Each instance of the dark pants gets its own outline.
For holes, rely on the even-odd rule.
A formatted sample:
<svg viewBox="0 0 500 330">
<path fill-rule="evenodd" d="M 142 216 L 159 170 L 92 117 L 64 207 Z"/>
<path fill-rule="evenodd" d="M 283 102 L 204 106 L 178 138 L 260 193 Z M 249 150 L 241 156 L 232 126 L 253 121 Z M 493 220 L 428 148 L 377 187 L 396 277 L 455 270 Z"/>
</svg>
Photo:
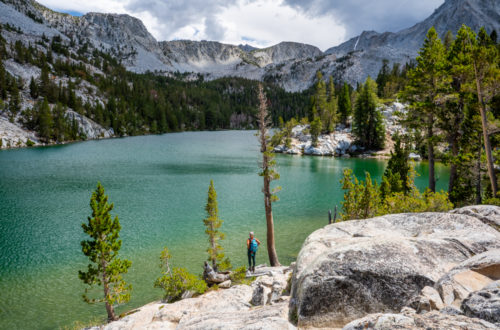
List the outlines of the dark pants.
<svg viewBox="0 0 500 330">
<path fill-rule="evenodd" d="M 253 262 L 253 267 L 255 267 L 255 253 L 254 253 L 249 250 L 247 251 L 249 267 L 251 268 L 252 266 L 252 260 Z"/>
</svg>

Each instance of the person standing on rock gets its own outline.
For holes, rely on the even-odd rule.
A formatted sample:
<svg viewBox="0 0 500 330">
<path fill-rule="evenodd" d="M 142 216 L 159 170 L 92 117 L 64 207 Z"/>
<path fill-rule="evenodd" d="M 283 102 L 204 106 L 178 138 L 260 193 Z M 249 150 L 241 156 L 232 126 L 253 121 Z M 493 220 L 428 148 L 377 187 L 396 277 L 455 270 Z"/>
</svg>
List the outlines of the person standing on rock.
<svg viewBox="0 0 500 330">
<path fill-rule="evenodd" d="M 249 270 L 252 272 L 256 271 L 255 270 L 255 257 L 258 247 L 261 243 L 258 239 L 254 237 L 254 233 L 250 231 L 249 236 L 247 240 L 247 252 L 248 256 Z M 252 267 L 252 263 L 253 261 L 253 265 Z"/>
</svg>

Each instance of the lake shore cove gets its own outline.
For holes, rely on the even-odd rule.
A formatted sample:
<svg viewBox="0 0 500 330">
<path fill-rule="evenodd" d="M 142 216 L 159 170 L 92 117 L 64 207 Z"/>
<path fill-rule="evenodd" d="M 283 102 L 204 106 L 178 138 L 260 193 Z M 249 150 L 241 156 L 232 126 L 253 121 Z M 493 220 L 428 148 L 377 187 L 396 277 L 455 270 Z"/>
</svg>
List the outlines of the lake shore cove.
<svg viewBox="0 0 500 330">
<path fill-rule="evenodd" d="M 306 239 L 295 263 L 288 267 L 256 267 L 257 279 L 250 285 L 238 285 L 206 293 L 199 297 L 186 299 L 170 304 L 156 302 L 146 305 L 117 321 L 105 325 L 103 329 L 220 329 L 282 329 L 309 328 L 380 329 L 450 328 L 497 329 L 500 325 L 500 244 L 500 206 L 471 206 L 445 213 L 394 214 L 365 220 L 354 220 L 328 225 L 314 232 Z"/>
</svg>

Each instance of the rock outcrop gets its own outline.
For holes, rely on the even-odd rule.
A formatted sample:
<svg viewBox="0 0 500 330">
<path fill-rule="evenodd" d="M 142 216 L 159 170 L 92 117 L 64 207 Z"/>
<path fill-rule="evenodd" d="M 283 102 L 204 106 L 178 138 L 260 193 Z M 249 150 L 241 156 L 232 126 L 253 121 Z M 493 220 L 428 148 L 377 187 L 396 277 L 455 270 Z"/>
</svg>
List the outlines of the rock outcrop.
<svg viewBox="0 0 500 330">
<path fill-rule="evenodd" d="M 461 308 L 465 315 L 470 317 L 479 318 L 494 323 L 500 328 L 500 281 L 496 281 L 491 283 L 482 289 L 472 293 L 462 302 Z"/>
<path fill-rule="evenodd" d="M 292 128 L 290 143 L 286 146 L 285 141 L 274 148 L 274 152 L 296 155 L 299 154 L 317 156 L 325 156 L 348 157 L 355 154 L 364 157 L 373 157 L 373 154 L 378 157 L 386 157 L 391 151 L 393 142 L 390 137 L 397 132 L 401 133 L 405 133 L 404 129 L 399 123 L 398 115 L 407 111 L 407 106 L 398 102 L 394 102 L 389 105 L 382 104 L 379 109 L 383 115 L 384 123 L 387 133 L 386 149 L 376 152 L 365 150 L 356 144 L 356 138 L 352 133 L 350 128 L 339 124 L 331 134 L 322 134 L 318 137 L 317 146 L 312 146 L 312 138 L 310 134 L 310 125 L 301 124 Z M 411 159 L 416 160 L 420 160 L 420 156 L 413 153 Z"/>
<path fill-rule="evenodd" d="M 463 300 L 467 298 L 470 294 L 482 289 L 495 281 L 500 279 L 500 249 L 493 249 L 474 256 L 466 260 L 454 267 L 440 278 L 434 286 L 439 293 L 443 302 L 444 306 L 452 306 L 458 309 L 461 307 Z"/>
<path fill-rule="evenodd" d="M 433 290 L 424 288 L 431 288 L 452 268 L 475 255 L 500 247 L 500 233 L 477 217 L 456 213 L 445 213 L 396 214 L 365 220 L 348 221 L 329 225 L 311 234 L 306 240 L 299 254 L 293 277 L 290 310 L 291 317 L 298 320 L 299 327 L 341 327 L 351 321 L 372 313 L 397 313 L 417 299 L 423 291 L 429 296 L 437 298 Z M 439 304 L 439 299 L 434 299 L 434 304 Z"/>
<path fill-rule="evenodd" d="M 311 328 L 342 328 L 346 330 L 383 329 L 497 329 L 500 325 L 500 232 L 488 224 L 497 221 L 500 207 L 490 206 L 472 206 L 444 213 L 396 214 L 370 219 L 348 221 L 329 225 L 311 234 L 306 240 L 298 256 L 297 262 L 288 267 L 273 267 L 257 266 L 256 271 L 246 277 L 258 276 L 250 285 L 238 285 L 225 289 L 212 290 L 198 297 L 185 299 L 171 304 L 157 302 L 141 307 L 119 320 L 105 325 L 103 329 L 278 329 Z"/>
<path fill-rule="evenodd" d="M 478 330 L 491 329 L 497 329 L 496 325 L 481 319 L 467 317 L 459 315 L 449 315 L 437 312 L 436 311 L 424 314 L 417 314 L 412 309 L 407 309 L 400 314 L 371 314 L 363 318 L 351 322 L 344 327 L 343 330 L 377 330 L 400 329 L 470 329 Z"/>
<path fill-rule="evenodd" d="M 215 291 L 210 291 L 198 297 L 185 299 L 169 304 L 161 302 L 151 303 L 131 312 L 120 320 L 110 323 L 101 328 L 95 328 L 95 330 L 103 328 L 107 330 L 118 329 L 122 330 L 129 329 L 259 329 L 295 329 L 294 325 L 288 321 L 289 296 L 282 295 L 291 272 L 290 267 L 266 267 L 261 265 L 256 267 L 255 275 L 259 277 L 250 285 L 237 285 L 227 289 L 219 289 Z M 253 298 L 256 294 L 256 290 L 266 291 L 267 295 L 262 295 L 261 303 L 252 304 Z"/>
<path fill-rule="evenodd" d="M 350 152 L 354 152 L 358 149 L 354 144 L 355 139 L 350 130 L 340 127 L 334 132 L 330 134 L 323 134 L 319 136 L 317 146 L 312 146 L 312 139 L 309 133 L 310 125 L 298 125 L 292 129 L 291 142 L 288 147 L 283 144 L 279 145 L 274 148 L 274 152 L 290 154 L 300 154 L 318 156 L 341 156 L 346 155 Z"/>
<path fill-rule="evenodd" d="M 7 118 L 0 116 L 0 149 L 20 147 L 28 146 L 30 140 L 34 145 L 39 145 L 40 143 L 34 133 L 22 129 L 18 126 L 10 122 Z"/>
<path fill-rule="evenodd" d="M 475 217 L 499 230 L 500 230 L 500 208 L 494 206 L 486 205 L 474 205 L 472 206 L 468 206 L 453 210 L 451 213 L 464 214 Z"/>
</svg>

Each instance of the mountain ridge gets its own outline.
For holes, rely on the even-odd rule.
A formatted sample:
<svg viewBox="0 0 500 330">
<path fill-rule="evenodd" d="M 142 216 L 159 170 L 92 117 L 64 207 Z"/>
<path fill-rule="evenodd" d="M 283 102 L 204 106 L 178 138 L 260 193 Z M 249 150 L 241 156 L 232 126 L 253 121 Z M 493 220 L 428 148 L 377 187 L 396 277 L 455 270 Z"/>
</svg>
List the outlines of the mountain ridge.
<svg viewBox="0 0 500 330">
<path fill-rule="evenodd" d="M 312 45 L 294 42 L 282 42 L 266 48 L 257 48 L 247 45 L 232 45 L 214 41 L 201 41 L 185 40 L 157 41 L 146 28 L 141 20 L 127 14 L 90 13 L 77 17 L 51 10 L 33 0 L 2 0 L 7 4 L 32 20 L 37 26 L 31 24 L 29 31 L 35 33 L 39 27 L 39 34 L 59 34 L 66 40 L 82 39 L 90 41 L 96 48 L 107 51 L 120 60 L 128 70 L 139 73 L 151 71 L 163 74 L 170 72 L 193 73 L 202 75 L 209 80 L 227 76 L 232 76 L 274 82 L 289 91 L 298 91 L 306 89 L 314 82 L 316 71 L 320 70 L 326 80 L 331 74 L 337 82 L 346 81 L 352 85 L 365 80 L 367 76 L 374 76 L 378 73 L 383 59 L 403 65 L 415 58 L 429 28 L 434 25 L 441 38 L 450 29 L 454 34 L 463 23 L 475 30 L 484 25 L 489 32 L 495 30 L 500 31 L 500 2 L 493 0 L 447 0 L 426 19 L 408 28 L 395 32 L 385 32 L 365 31 L 341 44 L 330 48 L 324 52 Z M 9 22 L 7 15 L 12 13 L 0 13 L 0 20 Z"/>
</svg>

